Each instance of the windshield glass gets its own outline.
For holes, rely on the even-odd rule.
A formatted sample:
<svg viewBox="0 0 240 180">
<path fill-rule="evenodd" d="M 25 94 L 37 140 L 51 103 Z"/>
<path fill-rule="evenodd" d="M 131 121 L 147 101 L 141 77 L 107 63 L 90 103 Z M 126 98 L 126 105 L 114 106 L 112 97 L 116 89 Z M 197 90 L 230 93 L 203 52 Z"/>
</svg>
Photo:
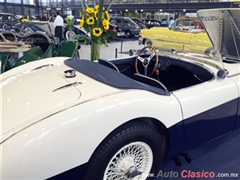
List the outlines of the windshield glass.
<svg viewBox="0 0 240 180">
<path fill-rule="evenodd" d="M 44 31 L 43 33 L 46 32 L 44 33 L 51 34 L 50 24 L 49 26 L 48 22 L 36 21 L 32 21 L 31 24 L 33 24 L 38 27 Z"/>
<path fill-rule="evenodd" d="M 188 29 L 186 30 L 193 29 L 202 29 L 202 27 L 200 27 L 200 20 L 198 18 L 192 17 L 181 17 L 179 18 L 178 18 L 170 28 L 170 29 L 175 30 L 184 30 Z"/>
</svg>

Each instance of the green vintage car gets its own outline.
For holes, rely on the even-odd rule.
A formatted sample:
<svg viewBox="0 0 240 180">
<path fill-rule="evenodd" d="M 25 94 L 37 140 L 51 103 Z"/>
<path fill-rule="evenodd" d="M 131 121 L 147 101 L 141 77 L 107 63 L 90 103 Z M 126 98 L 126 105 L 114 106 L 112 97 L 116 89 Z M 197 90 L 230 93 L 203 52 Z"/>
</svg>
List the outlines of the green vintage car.
<svg viewBox="0 0 240 180">
<path fill-rule="evenodd" d="M 0 33 L 0 72 L 2 73 L 16 67 L 29 62 L 49 57 L 54 57 L 59 56 L 79 58 L 78 50 L 80 47 L 77 41 L 72 41 L 64 40 L 61 42 L 59 42 L 58 38 L 53 37 L 53 35 L 49 33 L 37 32 L 33 32 L 23 35 L 21 35 L 7 31 L 3 31 L 5 32 Z"/>
</svg>

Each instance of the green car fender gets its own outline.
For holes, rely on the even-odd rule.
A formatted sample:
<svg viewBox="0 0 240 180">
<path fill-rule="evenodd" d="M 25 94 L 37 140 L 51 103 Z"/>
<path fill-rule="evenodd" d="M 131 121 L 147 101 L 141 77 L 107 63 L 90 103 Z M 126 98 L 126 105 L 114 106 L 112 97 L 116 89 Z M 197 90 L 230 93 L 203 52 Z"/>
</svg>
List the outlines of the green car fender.
<svg viewBox="0 0 240 180">
<path fill-rule="evenodd" d="M 31 54 L 27 54 L 18 59 L 14 65 L 11 67 L 14 68 L 27 63 L 30 62 L 37 60 L 41 59 L 39 58 L 42 58 L 37 55 Z"/>
<path fill-rule="evenodd" d="M 38 46 L 34 47 L 27 51 L 23 53 L 23 56 L 19 58 L 16 62 L 11 68 L 14 68 L 26 63 L 40 59 L 43 55 L 42 49 Z"/>
<path fill-rule="evenodd" d="M 75 52 L 77 48 L 76 47 L 76 43 L 78 42 L 74 41 L 63 40 L 60 44 L 58 50 L 58 54 L 57 52 L 56 56 L 61 56 L 72 57 Z"/>
<path fill-rule="evenodd" d="M 15 52 L 17 53 L 9 52 L 1 52 L 0 55 L 0 67 L 1 73 L 2 73 L 11 69 L 27 63 L 30 62 L 50 57 L 63 56 L 69 57 L 73 57 L 79 48 L 78 42 L 74 40 L 73 41 L 63 40 L 62 42 L 54 43 L 50 43 L 48 47 L 46 46 L 35 46 L 28 50 L 29 51 L 21 52 Z M 14 55 L 15 56 L 19 57 L 16 59 L 14 59 Z"/>
<path fill-rule="evenodd" d="M 5 71 L 4 70 L 7 65 L 7 58 L 10 53 L 4 52 L 0 52 L 0 67 L 1 73 Z"/>
</svg>

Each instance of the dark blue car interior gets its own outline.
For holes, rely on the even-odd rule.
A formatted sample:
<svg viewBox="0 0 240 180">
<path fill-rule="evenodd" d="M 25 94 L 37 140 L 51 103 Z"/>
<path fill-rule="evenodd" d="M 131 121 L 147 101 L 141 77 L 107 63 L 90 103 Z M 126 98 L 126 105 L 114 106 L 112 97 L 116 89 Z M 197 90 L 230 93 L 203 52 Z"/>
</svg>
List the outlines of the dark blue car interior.
<svg viewBox="0 0 240 180">
<path fill-rule="evenodd" d="M 138 68 L 140 75 L 136 74 L 135 65 L 136 57 L 132 57 L 121 59 L 114 60 L 110 61 L 102 59 L 99 59 L 98 63 L 93 62 L 88 60 L 77 60 L 69 59 L 65 61 L 65 64 L 74 69 L 88 76 L 101 82 L 117 88 L 126 89 L 139 89 L 148 90 L 155 93 L 163 95 L 169 95 L 169 92 L 202 83 L 210 80 L 214 78 L 214 76 L 212 72 L 201 64 L 189 62 L 164 56 L 159 56 L 158 69 L 160 73 L 159 74 L 155 73 L 150 77 L 144 75 L 144 69 L 141 63 L 142 62 L 138 62 Z M 154 58 L 150 63 L 148 67 L 149 72 L 153 69 L 155 62 Z M 141 55 L 144 58 L 149 56 L 147 55 Z"/>
<path fill-rule="evenodd" d="M 94 79 L 110 86 L 112 86 L 121 89 L 137 89 L 146 90 L 162 95 L 169 95 L 169 92 L 167 92 L 163 89 L 152 86 L 147 85 L 147 84 L 136 81 L 121 73 L 115 70 L 105 66 L 98 63 L 95 63 L 91 61 L 87 60 L 79 60 L 69 59 L 64 61 L 65 64 L 70 67 Z"/>
</svg>

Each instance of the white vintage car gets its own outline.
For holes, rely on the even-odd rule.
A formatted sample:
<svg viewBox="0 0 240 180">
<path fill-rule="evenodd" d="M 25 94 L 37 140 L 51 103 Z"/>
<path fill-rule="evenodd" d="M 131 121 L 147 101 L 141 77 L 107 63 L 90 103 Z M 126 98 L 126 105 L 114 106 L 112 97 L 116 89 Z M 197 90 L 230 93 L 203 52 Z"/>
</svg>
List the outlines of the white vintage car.
<svg viewBox="0 0 240 180">
<path fill-rule="evenodd" d="M 149 172 L 153 173 L 165 159 L 176 159 L 182 154 L 189 161 L 187 152 L 203 144 L 220 137 L 240 127 L 240 16 L 240 9 L 215 9 L 213 10 L 202 10 L 198 13 L 214 45 L 214 49 L 209 56 L 205 55 L 176 53 L 157 53 L 154 48 L 152 54 L 144 54 L 140 53 L 136 56 L 108 61 L 102 60 L 95 62 L 87 60 L 77 60 L 61 57 L 46 59 L 25 64 L 2 74 L 0 90 L 1 101 L 0 108 L 1 151 L 0 176 L 4 179 L 51 179 L 118 180 L 122 179 L 143 180 L 147 178 Z"/>
</svg>

